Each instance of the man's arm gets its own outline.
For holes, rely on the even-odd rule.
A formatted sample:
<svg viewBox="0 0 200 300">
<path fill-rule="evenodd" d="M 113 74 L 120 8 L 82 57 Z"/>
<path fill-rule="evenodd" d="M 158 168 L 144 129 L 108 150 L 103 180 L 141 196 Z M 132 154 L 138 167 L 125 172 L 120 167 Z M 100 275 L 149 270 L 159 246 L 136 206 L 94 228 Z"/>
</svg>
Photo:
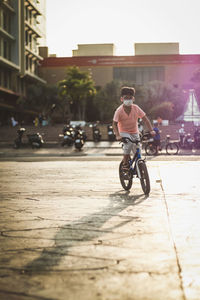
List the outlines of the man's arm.
<svg viewBox="0 0 200 300">
<path fill-rule="evenodd" d="M 117 124 L 118 122 L 113 121 L 113 125 L 112 123 L 113 128 L 116 138 L 116 140 L 121 140 L 122 138 L 119 133 L 118 127 Z"/>
<path fill-rule="evenodd" d="M 145 115 L 142 119 L 144 123 L 150 132 L 152 136 L 153 135 L 154 136 L 156 134 L 152 127 L 151 123 L 147 116 Z"/>
</svg>

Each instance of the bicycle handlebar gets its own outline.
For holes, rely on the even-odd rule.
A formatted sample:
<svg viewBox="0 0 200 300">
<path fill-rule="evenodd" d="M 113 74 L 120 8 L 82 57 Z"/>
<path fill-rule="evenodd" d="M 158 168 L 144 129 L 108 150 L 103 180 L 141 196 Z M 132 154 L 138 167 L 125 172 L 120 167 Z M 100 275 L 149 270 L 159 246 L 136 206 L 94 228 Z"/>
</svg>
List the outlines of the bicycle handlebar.
<svg viewBox="0 0 200 300">
<path fill-rule="evenodd" d="M 119 142 L 128 143 L 128 139 L 130 142 L 137 144 L 136 145 L 141 141 L 142 141 L 144 137 L 150 138 L 151 136 L 152 135 L 148 132 L 144 133 L 141 137 L 141 139 L 139 139 L 135 140 L 135 141 L 131 139 L 128 137 L 122 137 L 122 140 Z"/>
</svg>

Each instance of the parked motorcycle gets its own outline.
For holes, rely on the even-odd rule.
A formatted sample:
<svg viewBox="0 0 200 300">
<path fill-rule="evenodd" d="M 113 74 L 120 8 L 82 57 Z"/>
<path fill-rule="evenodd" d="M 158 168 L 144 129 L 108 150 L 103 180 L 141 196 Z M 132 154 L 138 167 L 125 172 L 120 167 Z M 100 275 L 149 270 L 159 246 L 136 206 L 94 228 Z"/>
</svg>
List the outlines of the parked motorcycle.
<svg viewBox="0 0 200 300">
<path fill-rule="evenodd" d="M 113 129 L 112 125 L 108 125 L 107 127 L 108 139 L 110 141 L 115 141 L 116 139 Z"/>
<path fill-rule="evenodd" d="M 80 127 L 82 126 L 76 126 L 75 129 L 75 135 L 74 142 L 75 148 L 79 150 L 80 151 L 84 145 L 87 138 L 85 131 Z"/>
<path fill-rule="evenodd" d="M 17 149 L 21 148 L 21 147 L 29 145 L 33 148 L 41 148 L 44 142 L 42 136 L 38 133 L 31 134 L 27 134 L 28 144 L 26 143 L 24 143 L 23 139 L 24 133 L 26 130 L 25 128 L 21 128 L 17 130 L 17 135 L 18 135 L 14 142 L 14 148 Z"/>
<path fill-rule="evenodd" d="M 96 123 L 92 125 L 93 137 L 94 142 L 99 142 L 101 140 L 101 136 L 100 129 L 99 129 L 97 124 Z"/>
<path fill-rule="evenodd" d="M 199 128 L 195 130 L 194 135 L 194 146 L 196 149 L 200 149 L 200 129 Z"/>
<path fill-rule="evenodd" d="M 193 148 L 194 140 L 192 138 L 190 133 L 187 133 L 184 137 L 182 141 L 180 139 L 179 144 L 179 146 L 183 149 L 191 149 Z"/>
<path fill-rule="evenodd" d="M 61 137 L 63 137 L 63 140 L 61 144 L 64 148 L 65 145 L 69 146 L 72 146 L 74 144 L 75 132 L 74 128 L 70 125 L 65 125 L 63 128 L 63 135 L 58 135 Z"/>
</svg>

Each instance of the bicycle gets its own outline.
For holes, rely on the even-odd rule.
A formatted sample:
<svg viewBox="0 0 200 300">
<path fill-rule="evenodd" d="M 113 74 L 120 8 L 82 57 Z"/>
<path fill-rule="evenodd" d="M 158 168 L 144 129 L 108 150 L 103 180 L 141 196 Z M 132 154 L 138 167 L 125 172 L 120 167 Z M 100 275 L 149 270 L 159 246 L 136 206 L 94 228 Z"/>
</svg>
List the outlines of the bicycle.
<svg viewBox="0 0 200 300">
<path fill-rule="evenodd" d="M 170 141 L 170 135 L 167 135 L 165 140 L 161 141 L 161 145 L 160 145 L 158 150 L 158 148 L 155 144 L 153 138 L 148 141 L 145 147 L 145 151 L 147 155 L 157 155 L 159 150 L 161 152 L 163 148 L 164 149 L 165 148 L 167 154 L 170 155 L 174 155 L 178 154 L 179 150 L 179 147 L 177 143 L 175 142 Z"/>
<path fill-rule="evenodd" d="M 141 186 L 143 191 L 146 196 L 150 193 L 150 181 L 145 161 L 146 160 L 141 157 L 141 152 L 139 144 L 140 144 L 140 140 L 136 140 L 134 141 L 127 137 L 123 137 L 122 140 L 123 144 L 127 143 L 129 141 L 128 140 L 135 144 L 136 144 L 136 151 L 133 157 L 130 156 L 129 163 L 129 169 L 127 170 L 123 170 L 123 161 L 120 162 L 119 169 L 119 176 L 122 187 L 126 190 L 130 190 L 132 186 L 133 178 L 136 177 L 140 179 Z"/>
</svg>

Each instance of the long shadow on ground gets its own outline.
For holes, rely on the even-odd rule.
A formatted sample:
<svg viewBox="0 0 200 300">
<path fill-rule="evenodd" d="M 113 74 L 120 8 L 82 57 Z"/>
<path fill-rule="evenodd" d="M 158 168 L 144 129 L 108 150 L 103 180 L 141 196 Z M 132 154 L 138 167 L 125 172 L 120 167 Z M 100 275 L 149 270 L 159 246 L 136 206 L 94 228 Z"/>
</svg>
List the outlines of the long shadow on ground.
<svg viewBox="0 0 200 300">
<path fill-rule="evenodd" d="M 24 267 L 24 271 L 30 273 L 37 273 L 51 271 L 55 270 L 55 267 L 59 265 L 60 262 L 63 257 L 68 255 L 69 250 L 71 247 L 80 246 L 84 243 L 98 240 L 107 233 L 112 233 L 113 230 L 129 222 L 134 221 L 134 217 L 128 217 L 121 215 L 121 222 L 116 225 L 106 229 L 102 229 L 103 225 L 111 218 L 118 215 L 125 209 L 129 206 L 133 206 L 138 205 L 142 202 L 148 197 L 143 194 L 139 195 L 130 195 L 129 192 L 121 191 L 117 192 L 109 195 L 110 201 L 108 206 L 96 213 L 89 215 L 83 217 L 76 221 L 63 225 L 55 235 L 55 245 L 49 248 L 45 248 L 39 257 L 28 264 Z"/>
</svg>

